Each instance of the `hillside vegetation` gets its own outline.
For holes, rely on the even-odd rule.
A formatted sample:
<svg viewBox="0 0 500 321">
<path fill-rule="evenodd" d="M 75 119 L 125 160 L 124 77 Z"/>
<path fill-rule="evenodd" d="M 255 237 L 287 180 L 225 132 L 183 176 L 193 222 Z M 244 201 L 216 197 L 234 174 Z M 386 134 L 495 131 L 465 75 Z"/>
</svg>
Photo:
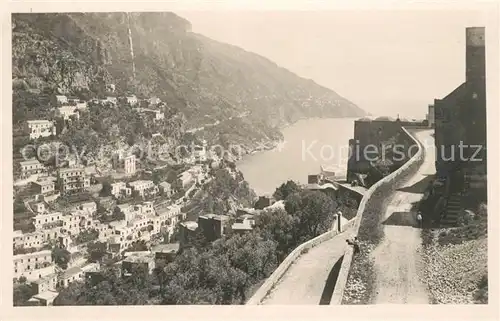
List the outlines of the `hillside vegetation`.
<svg viewBox="0 0 500 321">
<path fill-rule="evenodd" d="M 50 97 L 57 93 L 73 95 L 85 100 L 106 95 L 119 96 L 132 93 L 141 98 L 158 97 L 167 104 L 167 113 L 184 121 L 174 126 L 178 132 L 215 123 L 206 133 L 212 143 L 226 143 L 234 141 L 249 148 L 257 141 L 269 141 L 281 138 L 281 134 L 277 128 L 302 118 L 313 117 L 354 117 L 364 115 L 364 111 L 336 93 L 309 80 L 301 78 L 265 58 L 230 45 L 220 43 L 191 32 L 191 26 L 188 21 L 172 13 L 117 13 L 106 13 L 14 14 L 12 27 L 13 99 L 13 120 L 15 126 L 27 119 L 49 117 L 52 107 Z M 106 84 L 116 84 L 115 93 L 106 92 Z M 114 118 L 111 114 L 100 118 L 103 124 Z M 91 131 L 100 131 L 98 126 Z"/>
</svg>

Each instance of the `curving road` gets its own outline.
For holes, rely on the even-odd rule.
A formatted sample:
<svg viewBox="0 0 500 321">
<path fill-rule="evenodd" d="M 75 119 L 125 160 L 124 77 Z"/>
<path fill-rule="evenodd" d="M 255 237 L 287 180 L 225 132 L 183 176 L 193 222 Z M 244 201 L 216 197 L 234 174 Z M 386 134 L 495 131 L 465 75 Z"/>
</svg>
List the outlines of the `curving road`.
<svg viewBox="0 0 500 321">
<path fill-rule="evenodd" d="M 311 249 L 306 253 L 301 255 L 291 266 L 274 288 L 271 291 L 261 304 L 266 305 L 318 305 L 322 299 L 325 288 L 330 272 L 337 261 L 343 256 L 346 246 L 346 239 L 352 235 L 348 232 L 344 232 L 327 241 L 324 242 Z M 347 223 L 347 220 L 342 223 Z"/>
<path fill-rule="evenodd" d="M 435 155 L 434 140 L 432 136 L 433 130 L 424 130 L 414 132 L 416 138 L 423 144 L 425 151 L 425 157 L 424 162 L 416 173 L 400 188 L 390 196 L 390 202 L 385 212 L 384 241 L 370 254 L 374 260 L 376 275 L 376 296 L 373 300 L 375 304 L 395 303 L 400 304 L 429 304 L 429 299 L 426 287 L 421 280 L 420 275 L 422 260 L 419 250 L 422 244 L 420 230 L 416 225 L 415 213 L 410 212 L 413 203 L 418 202 L 424 195 L 424 191 L 435 170 Z"/>
<path fill-rule="evenodd" d="M 419 277 L 421 259 L 419 249 L 421 245 L 420 229 L 416 228 L 415 214 L 410 211 L 413 203 L 418 202 L 424 195 L 424 191 L 429 181 L 435 173 L 435 155 L 434 140 L 432 136 L 433 130 L 422 130 L 414 132 L 415 137 L 421 142 L 425 150 L 425 159 L 418 171 L 400 188 L 390 196 L 390 202 L 385 213 L 384 227 L 385 235 L 384 239 L 381 243 L 371 254 L 374 261 L 376 273 L 376 304 L 394 303 L 427 304 L 429 300 L 426 287 Z M 346 245 L 345 240 L 351 233 L 342 233 L 334 238 L 318 245 L 301 256 L 289 269 L 275 287 L 271 291 L 261 304 L 268 305 L 278 304 L 317 305 L 323 300 L 324 292 L 330 272 L 337 261 L 344 253 Z"/>
</svg>

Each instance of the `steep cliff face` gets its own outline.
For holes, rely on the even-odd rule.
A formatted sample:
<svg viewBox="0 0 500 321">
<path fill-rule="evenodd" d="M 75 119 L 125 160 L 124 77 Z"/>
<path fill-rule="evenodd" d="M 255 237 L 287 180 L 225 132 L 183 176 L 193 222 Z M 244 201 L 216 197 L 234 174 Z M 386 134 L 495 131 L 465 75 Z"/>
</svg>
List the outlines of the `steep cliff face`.
<svg viewBox="0 0 500 321">
<path fill-rule="evenodd" d="M 318 85 L 312 81 L 301 78 L 260 56 L 229 45 L 223 44 L 191 32 L 191 26 L 188 21 L 172 13 L 59 13 L 55 14 L 13 14 L 13 76 L 14 90 L 49 94 L 58 93 L 93 96 L 105 94 L 106 83 L 116 84 L 116 96 L 129 92 L 145 98 L 156 95 L 173 108 L 184 114 L 187 120 L 186 128 L 194 128 L 244 115 L 250 124 L 264 121 L 266 134 L 270 137 L 276 134 L 267 129 L 308 117 L 354 117 L 364 115 L 364 111 L 334 92 Z M 45 108 L 34 103 L 26 108 Z"/>
</svg>

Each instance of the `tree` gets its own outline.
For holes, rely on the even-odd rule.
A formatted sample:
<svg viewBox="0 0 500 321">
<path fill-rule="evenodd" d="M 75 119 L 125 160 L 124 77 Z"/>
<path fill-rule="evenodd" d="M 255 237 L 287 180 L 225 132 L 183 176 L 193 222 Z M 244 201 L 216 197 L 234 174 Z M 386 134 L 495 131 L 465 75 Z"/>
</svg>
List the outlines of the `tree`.
<svg viewBox="0 0 500 321">
<path fill-rule="evenodd" d="M 87 251 L 89 255 L 89 261 L 92 262 L 101 262 L 103 257 L 107 254 L 107 243 L 99 242 L 90 242 L 87 247 Z"/>
<path fill-rule="evenodd" d="M 82 231 L 84 232 L 79 233 L 77 237 L 76 238 L 76 242 L 79 243 L 86 243 L 97 239 L 99 235 L 99 231 L 98 231 L 95 229 L 91 229 L 87 230 Z"/>
<path fill-rule="evenodd" d="M 293 181 L 291 179 L 276 189 L 273 195 L 273 197 L 277 200 L 284 200 L 290 195 L 297 193 L 297 192 L 301 191 L 301 188 Z"/>
<path fill-rule="evenodd" d="M 143 240 L 138 240 L 140 241 L 133 242 L 129 248 L 125 251 L 133 252 L 140 251 L 147 251 L 148 249 L 148 247 L 145 241 Z"/>
<path fill-rule="evenodd" d="M 214 242 L 212 248 L 214 255 L 227 255 L 232 266 L 246 273 L 249 277 L 249 281 L 256 282 L 266 277 L 276 266 L 276 257 L 275 255 L 277 244 L 274 240 L 262 238 L 256 231 L 242 235 L 236 234 L 228 238 L 223 238 Z"/>
<path fill-rule="evenodd" d="M 242 271 L 232 266 L 227 255 L 214 255 L 214 253 L 209 251 L 201 252 L 193 248 L 185 250 L 173 263 L 165 267 L 165 272 L 167 281 L 164 287 L 161 295 L 163 304 L 230 304 L 240 297 L 245 288 L 248 276 Z"/>
<path fill-rule="evenodd" d="M 299 223 L 298 218 L 288 214 L 284 209 L 277 209 L 272 211 L 270 210 L 262 212 L 256 219 L 256 229 L 258 229 L 262 237 L 267 240 L 273 240 L 276 244 L 276 259 L 279 264 L 298 244 L 298 240 L 296 238 L 296 225 Z"/>
<path fill-rule="evenodd" d="M 143 305 L 148 303 L 149 294 L 152 288 L 152 278 L 146 274 L 134 273 L 134 277 L 124 278 L 119 277 L 115 269 L 111 268 L 101 271 L 101 280 L 98 284 L 92 285 L 87 283 L 77 282 L 70 284 L 68 288 L 63 289 L 53 303 L 58 306 L 62 305 Z"/>
<path fill-rule="evenodd" d="M 63 269 L 66 269 L 69 261 L 70 259 L 70 252 L 63 248 L 57 246 L 52 249 L 52 259 L 57 265 Z"/>
<path fill-rule="evenodd" d="M 26 305 L 26 303 L 32 296 L 36 294 L 31 286 L 30 286 L 26 284 L 21 284 L 19 285 L 14 285 L 13 294 L 13 305 L 16 306 L 22 306 Z"/>
<path fill-rule="evenodd" d="M 125 214 L 121 211 L 119 207 L 115 207 L 113 211 L 112 218 L 112 220 L 116 221 L 120 220 L 124 220 L 125 218 Z"/>
<path fill-rule="evenodd" d="M 300 241 L 300 243 L 313 238 L 327 231 L 331 228 L 333 222 L 336 205 L 332 199 L 323 193 L 318 191 L 302 191 L 302 192 L 291 195 L 285 200 L 285 210 L 291 215 L 298 219 L 298 224 L 295 224 L 296 228 L 296 236 Z"/>
<path fill-rule="evenodd" d="M 100 196 L 107 196 L 111 195 L 112 191 L 112 189 L 111 182 L 108 180 L 106 180 L 102 182 L 102 188 L 100 192 Z"/>
</svg>

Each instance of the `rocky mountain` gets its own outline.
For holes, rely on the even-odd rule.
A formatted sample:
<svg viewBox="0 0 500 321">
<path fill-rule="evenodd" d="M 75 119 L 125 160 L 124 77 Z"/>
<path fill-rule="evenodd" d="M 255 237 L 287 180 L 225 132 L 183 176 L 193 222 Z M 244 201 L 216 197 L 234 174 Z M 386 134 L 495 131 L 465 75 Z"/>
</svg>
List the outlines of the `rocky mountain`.
<svg viewBox="0 0 500 321">
<path fill-rule="evenodd" d="M 80 13 L 12 14 L 12 49 L 14 104 L 14 122 L 40 116 L 50 105 L 47 97 L 56 93 L 74 95 L 87 99 L 108 94 L 106 90 L 106 84 L 116 84 L 115 96 L 133 93 L 140 98 L 158 97 L 167 103 L 170 113 L 182 113 L 186 123 L 181 127 L 188 130 L 198 128 L 200 133 L 210 126 L 210 139 L 227 140 L 238 129 L 237 140 L 275 139 L 279 134 L 277 127 L 308 117 L 355 117 L 365 115 L 363 110 L 331 90 L 298 76 L 263 57 L 236 47 L 214 41 L 191 31 L 191 24 L 186 20 L 172 13 Z"/>
</svg>

